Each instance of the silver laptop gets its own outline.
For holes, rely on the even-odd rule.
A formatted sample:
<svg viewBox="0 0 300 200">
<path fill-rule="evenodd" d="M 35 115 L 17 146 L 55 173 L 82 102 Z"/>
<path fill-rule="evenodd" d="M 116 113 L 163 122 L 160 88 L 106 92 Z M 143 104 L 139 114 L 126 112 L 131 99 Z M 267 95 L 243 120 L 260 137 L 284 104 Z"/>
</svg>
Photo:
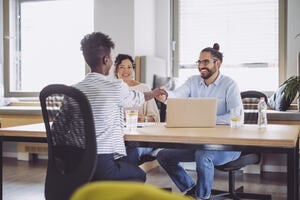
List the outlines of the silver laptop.
<svg viewBox="0 0 300 200">
<path fill-rule="evenodd" d="M 167 102 L 166 125 L 166 127 L 188 128 L 209 127 L 215 127 L 216 123 L 217 109 L 217 102 L 216 98 L 187 98 L 189 99 L 183 98 L 170 98 Z"/>
</svg>

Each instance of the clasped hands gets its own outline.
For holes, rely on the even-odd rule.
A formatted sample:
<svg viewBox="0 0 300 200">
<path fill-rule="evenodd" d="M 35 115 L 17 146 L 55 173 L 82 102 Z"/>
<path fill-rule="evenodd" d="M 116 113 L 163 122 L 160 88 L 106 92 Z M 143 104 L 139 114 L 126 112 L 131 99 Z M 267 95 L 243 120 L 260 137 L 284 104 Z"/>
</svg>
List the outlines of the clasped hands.
<svg viewBox="0 0 300 200">
<path fill-rule="evenodd" d="M 168 95 L 167 91 L 162 87 L 158 88 L 156 88 L 152 91 L 154 94 L 155 98 L 159 101 L 164 103 L 167 99 Z"/>
</svg>

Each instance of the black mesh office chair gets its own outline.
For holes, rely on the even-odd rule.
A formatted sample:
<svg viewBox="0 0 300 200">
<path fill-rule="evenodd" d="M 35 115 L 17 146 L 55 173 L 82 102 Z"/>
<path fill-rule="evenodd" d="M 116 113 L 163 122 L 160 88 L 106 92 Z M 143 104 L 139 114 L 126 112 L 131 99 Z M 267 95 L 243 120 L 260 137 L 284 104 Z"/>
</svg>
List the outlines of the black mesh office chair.
<svg viewBox="0 0 300 200">
<path fill-rule="evenodd" d="M 230 162 L 220 166 L 216 166 L 215 168 L 222 171 L 228 172 L 229 176 L 228 191 L 213 190 L 212 192 L 214 195 L 212 199 L 217 200 L 225 199 L 229 198 L 237 200 L 242 199 L 251 199 L 272 200 L 271 195 L 261 194 L 245 193 L 243 186 L 236 189 L 235 186 L 235 177 L 237 172 L 242 168 L 248 165 L 254 164 L 258 164 L 260 161 L 260 153 L 242 152 L 240 157 L 236 160 Z M 245 91 L 241 93 L 241 97 L 243 101 L 244 109 L 244 123 L 249 124 L 257 124 L 257 117 L 258 119 L 257 110 L 257 105 L 259 101 L 260 97 L 264 97 L 267 103 L 267 98 L 265 94 L 261 92 L 257 91 Z"/>
<path fill-rule="evenodd" d="M 72 193 L 80 186 L 90 181 L 94 173 L 96 160 L 96 145 L 94 121 L 92 111 L 88 100 L 84 94 L 74 87 L 58 84 L 54 84 L 45 87 L 40 93 L 40 100 L 43 118 L 47 134 L 48 150 L 48 163 L 45 184 L 45 196 L 46 200 L 65 200 L 69 199 Z"/>
</svg>

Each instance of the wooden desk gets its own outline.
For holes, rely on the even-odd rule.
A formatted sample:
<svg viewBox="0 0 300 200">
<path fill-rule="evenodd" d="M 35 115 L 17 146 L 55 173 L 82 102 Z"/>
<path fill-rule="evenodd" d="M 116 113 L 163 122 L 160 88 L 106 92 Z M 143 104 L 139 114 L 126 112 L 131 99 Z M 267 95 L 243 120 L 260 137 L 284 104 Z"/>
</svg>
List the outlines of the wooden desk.
<svg viewBox="0 0 300 200">
<path fill-rule="evenodd" d="M 42 123 L 43 121 L 41 110 L 41 108 L 39 104 L 39 102 L 15 102 L 13 103 L 12 103 L 8 106 L 1 106 L 0 109 L 0 116 L 1 128 L 8 127 L 24 125 L 32 124 L 37 123 Z M 47 154 L 47 144 L 22 142 L 20 142 L 16 144 L 17 148 L 17 151 L 18 159 L 30 159 L 29 154 L 32 153 L 41 154 L 39 153 Z M 3 152 L 4 150 L 5 152 L 5 146 L 4 148 Z"/>
<path fill-rule="evenodd" d="M 136 134 L 125 134 L 124 137 L 127 145 L 132 146 L 146 146 L 172 148 L 186 148 L 212 150 L 245 150 L 254 152 L 283 153 L 287 155 L 287 199 L 292 200 L 298 200 L 298 179 L 299 157 L 298 151 L 299 147 L 299 142 L 298 137 L 300 130 L 300 125 L 270 125 L 265 129 L 260 129 L 255 125 L 244 125 L 243 127 L 236 129 L 232 129 L 228 126 L 217 126 L 213 128 L 166 128 L 161 124 L 155 124 L 155 125 L 139 128 Z M 45 129 L 43 124 L 37 124 L 33 125 L 29 125 L 5 128 L 0 129 L 1 147 L 2 149 L 2 141 L 19 141 L 42 142 L 46 142 Z M 1 181 L 2 179 L 2 150 L 1 152 Z M 1 198 L 2 200 L 2 180 L 1 183 Z"/>
<path fill-rule="evenodd" d="M 166 128 L 161 125 L 156 125 L 149 127 L 139 128 L 136 134 L 125 134 L 125 140 L 128 146 L 144 146 L 172 148 L 186 148 L 210 150 L 237 150 L 266 153 L 282 153 L 287 155 L 287 200 L 294 200 L 298 199 L 298 179 L 299 159 L 299 155 L 298 151 L 299 147 L 299 141 L 298 136 L 300 132 L 300 125 L 268 125 L 266 129 L 259 129 L 257 125 L 245 125 L 242 127 L 237 129 L 233 129 L 228 126 L 218 126 L 214 128 Z"/>
</svg>

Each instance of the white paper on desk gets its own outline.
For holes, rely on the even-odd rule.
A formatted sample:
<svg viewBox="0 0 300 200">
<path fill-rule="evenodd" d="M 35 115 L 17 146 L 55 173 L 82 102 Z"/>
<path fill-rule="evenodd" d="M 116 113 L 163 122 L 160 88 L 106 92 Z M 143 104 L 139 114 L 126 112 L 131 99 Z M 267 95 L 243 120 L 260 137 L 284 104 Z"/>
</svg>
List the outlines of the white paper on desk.
<svg viewBox="0 0 300 200">
<path fill-rule="evenodd" d="M 148 126 L 152 126 L 156 124 L 155 122 L 139 122 L 137 126 L 139 127 L 137 128 L 140 128 Z"/>
</svg>

